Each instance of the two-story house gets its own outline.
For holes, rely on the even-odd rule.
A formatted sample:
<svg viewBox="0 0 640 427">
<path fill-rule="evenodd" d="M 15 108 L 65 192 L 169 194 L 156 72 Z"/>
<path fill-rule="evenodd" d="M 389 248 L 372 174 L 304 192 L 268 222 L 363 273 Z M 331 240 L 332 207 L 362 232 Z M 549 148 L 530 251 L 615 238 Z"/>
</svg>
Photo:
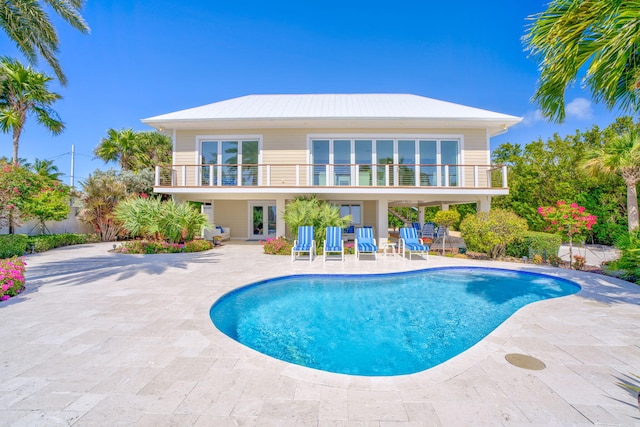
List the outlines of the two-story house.
<svg viewBox="0 0 640 427">
<path fill-rule="evenodd" d="M 520 121 L 518 117 L 408 94 L 313 94 L 309 95 L 251 95 L 148 118 L 141 121 L 173 137 L 173 165 L 156 168 L 155 192 L 172 195 L 177 201 L 203 201 L 212 222 L 231 227 L 233 239 L 260 239 L 287 234 L 282 215 L 287 202 L 299 195 L 315 195 L 340 207 L 342 214 L 351 214 L 355 226 L 373 226 L 378 239 L 387 240 L 388 208 L 394 206 L 413 206 L 419 209 L 434 205 L 446 208 L 451 204 L 477 203 L 479 210 L 489 210 L 492 196 L 508 194 L 506 168 L 490 165 L 490 138 L 501 133 Z"/>
</svg>

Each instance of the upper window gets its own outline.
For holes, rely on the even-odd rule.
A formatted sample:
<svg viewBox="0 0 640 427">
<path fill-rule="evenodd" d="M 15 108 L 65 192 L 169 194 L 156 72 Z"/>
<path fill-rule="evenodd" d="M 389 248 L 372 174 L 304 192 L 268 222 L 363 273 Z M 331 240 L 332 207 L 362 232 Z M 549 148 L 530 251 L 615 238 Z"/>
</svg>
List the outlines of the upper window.
<svg viewBox="0 0 640 427">
<path fill-rule="evenodd" d="M 200 153 L 202 167 L 200 176 L 202 184 L 230 186 L 241 185 L 245 186 L 258 185 L 258 168 L 260 148 L 260 140 L 252 139 L 242 139 L 223 138 L 219 139 L 200 139 Z"/>
<path fill-rule="evenodd" d="M 459 168 L 461 143 L 459 139 L 447 138 L 420 139 L 408 138 L 389 139 L 343 138 L 314 138 L 310 140 L 311 162 L 313 166 L 312 185 L 322 186 L 326 185 L 343 186 L 397 185 L 404 186 L 460 186 Z"/>
</svg>

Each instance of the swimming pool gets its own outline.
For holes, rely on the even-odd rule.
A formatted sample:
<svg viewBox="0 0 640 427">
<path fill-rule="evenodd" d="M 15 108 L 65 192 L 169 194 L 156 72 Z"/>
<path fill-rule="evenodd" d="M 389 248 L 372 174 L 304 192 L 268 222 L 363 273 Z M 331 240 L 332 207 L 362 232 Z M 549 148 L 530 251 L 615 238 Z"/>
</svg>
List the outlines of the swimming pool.
<svg viewBox="0 0 640 427">
<path fill-rule="evenodd" d="M 229 337 L 257 351 L 288 362 L 332 372 L 356 375 L 383 376 L 415 373 L 437 365 L 468 349 L 487 335 L 521 307 L 536 301 L 573 294 L 581 290 L 578 285 L 567 280 L 539 274 L 488 268 L 466 267 L 443 267 L 410 272 L 379 275 L 296 275 L 267 280 L 239 288 L 221 297 L 211 308 L 210 315 L 215 326 Z"/>
</svg>

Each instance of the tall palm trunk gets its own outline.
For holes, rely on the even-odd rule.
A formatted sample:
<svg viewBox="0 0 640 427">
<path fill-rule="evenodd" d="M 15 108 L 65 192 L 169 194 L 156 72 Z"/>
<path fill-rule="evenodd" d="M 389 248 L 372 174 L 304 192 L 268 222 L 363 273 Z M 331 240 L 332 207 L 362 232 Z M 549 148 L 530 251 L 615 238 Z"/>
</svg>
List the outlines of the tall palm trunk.
<svg viewBox="0 0 640 427">
<path fill-rule="evenodd" d="M 13 164 L 17 166 L 19 161 L 18 158 L 19 145 L 20 135 L 21 137 L 22 126 L 15 126 L 13 130 Z"/>
<path fill-rule="evenodd" d="M 625 172 L 623 174 L 623 178 L 627 187 L 627 204 L 628 226 L 629 232 L 631 232 L 639 227 L 638 197 L 637 192 L 637 185 L 640 180 L 640 172 L 633 170 L 635 171 Z"/>
<path fill-rule="evenodd" d="M 631 185 L 627 184 L 627 199 L 628 221 L 628 227 L 630 232 L 639 227 L 638 199 L 637 192 L 636 183 Z"/>
</svg>

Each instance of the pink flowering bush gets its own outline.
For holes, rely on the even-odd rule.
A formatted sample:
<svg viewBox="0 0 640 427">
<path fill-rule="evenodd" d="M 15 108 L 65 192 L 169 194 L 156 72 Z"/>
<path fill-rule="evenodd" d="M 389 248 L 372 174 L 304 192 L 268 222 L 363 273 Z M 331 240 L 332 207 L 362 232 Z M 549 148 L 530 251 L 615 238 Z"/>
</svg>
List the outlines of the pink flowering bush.
<svg viewBox="0 0 640 427">
<path fill-rule="evenodd" d="M 597 223 L 597 217 L 586 212 L 585 208 L 575 203 L 570 204 L 562 200 L 558 200 L 555 206 L 539 207 L 537 212 L 550 224 L 547 231 L 563 234 L 568 236 L 570 249 L 569 256 L 570 260 L 573 259 L 572 248 L 573 237 L 592 229 L 593 225 Z"/>
<path fill-rule="evenodd" d="M 143 240 L 136 240 L 122 243 L 120 246 L 115 249 L 115 252 L 129 254 L 148 254 L 171 253 L 179 253 L 184 251 L 184 244 L 162 242 Z"/>
<path fill-rule="evenodd" d="M 292 243 L 287 240 L 286 238 L 281 236 L 276 238 L 267 238 L 266 241 L 262 241 L 263 249 L 265 254 L 284 255 L 291 255 Z"/>
<path fill-rule="evenodd" d="M 9 298 L 17 295 L 23 291 L 25 282 L 24 273 L 27 266 L 22 257 L 13 257 L 6 259 L 0 259 L 0 301 L 8 300 Z"/>
</svg>

